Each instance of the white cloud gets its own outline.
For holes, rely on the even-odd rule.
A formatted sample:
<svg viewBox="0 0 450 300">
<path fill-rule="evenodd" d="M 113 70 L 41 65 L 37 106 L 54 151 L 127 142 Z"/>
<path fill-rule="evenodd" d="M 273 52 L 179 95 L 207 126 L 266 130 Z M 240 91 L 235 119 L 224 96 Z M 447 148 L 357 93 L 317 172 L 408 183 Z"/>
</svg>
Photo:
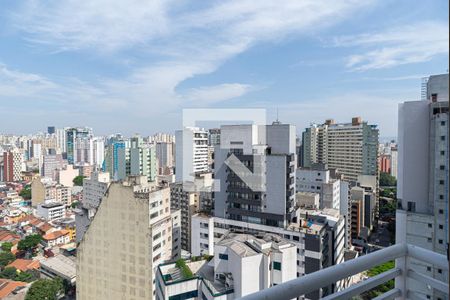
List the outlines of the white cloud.
<svg viewBox="0 0 450 300">
<path fill-rule="evenodd" d="M 352 55 L 348 57 L 346 66 L 350 69 L 356 71 L 364 71 L 372 69 L 378 69 L 394 67 L 400 65 L 424 62 L 430 60 L 437 55 L 448 54 L 449 34 L 449 28 L 448 23 L 432 21 L 427 22 L 422 22 L 411 25 L 392 28 L 382 32 L 349 36 L 339 37 L 334 40 L 334 45 L 338 47 L 359 47 L 362 53 Z"/>
<path fill-rule="evenodd" d="M 48 79 L 40 75 L 31 73 L 26 73 L 15 70 L 11 70 L 5 65 L 0 63 L 0 96 L 22 96 L 31 95 L 44 92 L 49 91 L 55 88 L 56 84 L 52 82 Z"/>
<path fill-rule="evenodd" d="M 106 59 L 131 62 L 127 67 L 130 74 L 117 78 L 103 78 L 87 83 L 81 79 L 58 79 L 58 86 L 40 94 L 41 99 L 46 97 L 51 101 L 65 101 L 83 104 L 70 107 L 78 113 L 89 114 L 93 111 L 107 111 L 113 117 L 113 113 L 127 114 L 138 119 L 158 115 L 200 102 L 203 106 L 243 95 L 252 91 L 250 85 L 239 83 L 224 83 L 211 87 L 193 87 L 184 94 L 177 91 L 179 84 L 195 76 L 213 73 L 228 60 L 262 42 L 278 42 L 286 38 L 297 38 L 302 35 L 314 33 L 326 26 L 332 25 L 350 16 L 358 10 L 372 4 L 373 0 L 348 0 L 330 1 L 324 0 L 280 1 L 270 0 L 262 1 L 242 0 L 202 2 L 186 1 L 112 1 L 101 0 L 79 1 L 75 0 L 61 1 L 48 1 L 30 0 L 13 14 L 12 23 L 23 32 L 29 41 L 50 51 L 83 51 L 100 56 L 107 55 Z M 139 56 L 126 56 L 134 50 L 138 50 Z M 104 114 L 95 118 L 108 118 Z"/>
<path fill-rule="evenodd" d="M 193 101 L 196 106 L 206 106 L 226 100 L 236 98 L 242 96 L 250 91 L 252 88 L 251 86 L 246 84 L 232 83 L 228 83 L 224 84 L 220 84 L 220 85 L 195 88 L 188 90 L 184 97 L 189 100 Z"/>
<path fill-rule="evenodd" d="M 106 50 L 111 51 L 129 47 L 137 44 L 141 44 L 167 34 L 168 26 L 166 17 L 169 1 L 142 1 L 138 0 L 118 1 L 99 0 L 91 1 L 82 1 L 72 0 L 62 1 L 54 0 L 52 1 L 26 1 L 21 10 L 13 16 L 13 20 L 17 27 L 27 33 L 32 41 L 52 46 L 59 50 L 94 49 L 102 51 Z"/>
</svg>

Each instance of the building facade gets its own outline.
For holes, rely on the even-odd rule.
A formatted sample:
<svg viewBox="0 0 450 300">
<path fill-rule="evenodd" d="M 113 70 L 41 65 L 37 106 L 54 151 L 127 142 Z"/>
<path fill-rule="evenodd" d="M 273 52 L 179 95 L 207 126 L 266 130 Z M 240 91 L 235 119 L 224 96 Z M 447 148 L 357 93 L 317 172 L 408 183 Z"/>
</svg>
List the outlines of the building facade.
<svg viewBox="0 0 450 300">
<path fill-rule="evenodd" d="M 173 227 L 179 228 L 178 216 L 174 219 L 170 210 L 170 191 L 168 187 L 158 187 L 149 185 L 145 176 L 135 176 L 121 182 L 111 184 L 92 221 L 77 249 L 77 299 L 83 300 L 88 299 L 100 300 L 105 299 L 155 299 L 155 272 L 158 265 L 177 256 L 173 252 L 172 243 L 176 241 L 172 238 Z"/>
<path fill-rule="evenodd" d="M 176 168 L 175 169 L 176 182 L 190 181 L 194 181 L 195 174 L 209 171 L 208 158 L 208 131 L 202 128 L 194 127 L 186 127 L 181 130 L 176 131 L 175 137 L 176 141 L 176 149 L 175 153 L 176 157 L 175 164 Z"/>
<path fill-rule="evenodd" d="M 313 124 L 302 133 L 303 157 L 303 163 L 305 167 L 310 167 L 314 163 L 326 163 L 330 168 L 337 169 L 343 174 L 345 180 L 356 181 L 359 175 L 377 175 L 378 169 L 378 146 L 379 132 L 376 125 L 370 125 L 359 117 L 354 117 L 351 123 L 335 123 L 334 120 L 328 120 L 323 124 Z"/>
<path fill-rule="evenodd" d="M 406 242 L 445 255 L 448 250 L 448 186 L 448 166 L 449 154 L 448 129 L 449 113 L 448 74 L 429 76 L 426 93 L 427 98 L 420 101 L 405 102 L 399 105 L 398 148 L 398 179 L 397 183 L 398 207 L 396 215 L 396 243 Z M 415 271 L 426 274 L 444 282 L 449 282 L 448 271 L 422 263 L 412 259 L 409 267 Z M 407 284 L 409 289 L 421 294 L 424 298 L 439 299 L 445 299 L 445 295 L 428 287 L 425 283 L 409 280 Z"/>
<path fill-rule="evenodd" d="M 215 152 L 214 169 L 215 179 L 218 184 L 215 188 L 214 195 L 214 216 L 240 221 L 283 227 L 293 218 L 293 208 L 295 204 L 295 170 L 296 166 L 295 143 L 295 126 L 276 123 L 271 125 L 227 125 L 221 127 L 221 135 L 220 146 L 216 146 Z"/>
</svg>

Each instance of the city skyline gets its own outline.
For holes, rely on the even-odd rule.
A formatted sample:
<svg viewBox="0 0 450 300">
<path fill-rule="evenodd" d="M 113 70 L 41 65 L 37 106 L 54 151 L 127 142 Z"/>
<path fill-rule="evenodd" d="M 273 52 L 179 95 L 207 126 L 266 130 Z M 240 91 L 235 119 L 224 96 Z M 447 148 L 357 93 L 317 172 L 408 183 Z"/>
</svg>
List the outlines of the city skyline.
<svg viewBox="0 0 450 300">
<path fill-rule="evenodd" d="M 3 133 L 26 134 L 33 128 L 44 130 L 49 124 L 57 127 L 85 125 L 93 127 L 98 135 L 120 132 L 127 136 L 137 132 L 144 136 L 158 132 L 172 132 L 182 126 L 182 108 L 267 108 L 269 122 L 276 119 L 277 113 L 281 122 L 296 125 L 298 134 L 312 122 L 321 123 L 330 117 L 339 122 L 348 122 L 357 115 L 373 124 L 378 124 L 381 137 L 396 137 L 398 103 L 420 98 L 420 80 L 428 74 L 440 74 L 448 64 L 448 3 L 444 1 L 418 2 L 411 5 L 410 1 L 390 2 L 364 1 L 326 1 L 277 3 L 270 1 L 256 4 L 251 1 L 200 4 L 151 2 L 147 4 L 127 3 L 107 5 L 101 1 L 91 1 L 87 4 L 74 1 L 42 4 L 38 1 L 5 1 L 0 13 L 0 34 L 5 46 L 0 48 L 0 110 L 4 112 L 0 123 Z"/>
</svg>

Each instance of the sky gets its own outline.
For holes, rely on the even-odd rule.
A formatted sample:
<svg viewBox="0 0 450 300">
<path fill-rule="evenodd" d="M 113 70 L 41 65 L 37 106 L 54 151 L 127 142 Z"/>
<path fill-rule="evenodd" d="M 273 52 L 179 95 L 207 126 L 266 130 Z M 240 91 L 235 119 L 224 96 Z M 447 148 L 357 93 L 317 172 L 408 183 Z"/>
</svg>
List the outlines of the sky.
<svg viewBox="0 0 450 300">
<path fill-rule="evenodd" d="M 391 137 L 397 136 L 397 107 L 400 102 L 420 99 L 421 79 L 426 76 L 448 72 L 449 57 L 448 48 L 449 40 L 448 1 L 377 0 L 255 0 L 205 1 L 183 0 L 136 0 L 118 1 L 96 0 L 45 0 L 0 0 L 0 133 L 25 134 L 46 130 L 46 126 L 91 126 L 98 135 L 117 133 L 149 135 L 158 132 L 171 132 L 182 127 L 182 109 L 227 108 L 263 108 L 267 110 L 267 120 L 271 122 L 278 117 L 281 122 L 295 124 L 299 133 L 311 123 L 331 118 L 339 122 L 349 122 L 354 115 L 380 127 L 380 136 Z"/>
</svg>

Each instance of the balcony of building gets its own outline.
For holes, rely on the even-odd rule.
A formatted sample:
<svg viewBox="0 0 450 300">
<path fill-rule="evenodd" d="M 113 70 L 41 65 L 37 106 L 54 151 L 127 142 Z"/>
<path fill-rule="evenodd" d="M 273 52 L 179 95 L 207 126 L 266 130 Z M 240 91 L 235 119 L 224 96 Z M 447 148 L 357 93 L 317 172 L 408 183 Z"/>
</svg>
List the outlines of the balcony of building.
<svg viewBox="0 0 450 300">
<path fill-rule="evenodd" d="M 424 274 L 418 272 L 412 269 L 410 263 L 411 259 L 417 260 L 448 272 L 449 268 L 447 257 L 443 255 L 412 245 L 406 244 L 397 244 L 345 262 L 272 287 L 243 297 L 240 300 L 256 300 L 273 299 L 282 300 L 295 299 L 309 293 L 316 291 L 321 288 L 361 273 L 388 261 L 395 260 L 395 267 L 389 270 L 375 276 L 359 282 L 346 288 L 322 298 L 327 300 L 334 299 L 350 299 L 374 288 L 395 278 L 395 287 L 387 292 L 374 299 L 380 300 L 383 299 L 428 299 L 425 295 L 421 293 L 415 292 L 412 288 L 415 282 L 425 283 L 429 290 L 440 292 L 445 295 L 448 300 L 449 288 L 448 282 L 443 282 Z"/>
</svg>

